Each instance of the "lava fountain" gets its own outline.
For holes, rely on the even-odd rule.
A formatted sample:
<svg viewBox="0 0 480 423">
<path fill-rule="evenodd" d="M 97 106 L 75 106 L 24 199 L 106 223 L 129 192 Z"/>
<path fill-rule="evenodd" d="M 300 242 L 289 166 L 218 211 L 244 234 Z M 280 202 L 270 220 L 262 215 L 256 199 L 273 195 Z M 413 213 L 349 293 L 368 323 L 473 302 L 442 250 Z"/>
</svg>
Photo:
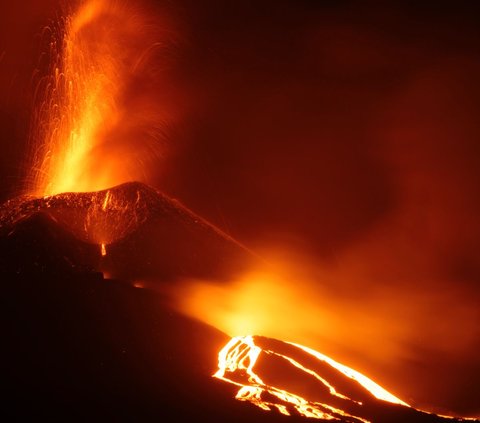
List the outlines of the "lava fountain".
<svg viewBox="0 0 480 423">
<path fill-rule="evenodd" d="M 44 36 L 48 46 L 48 68 L 44 73 L 40 68 L 35 97 L 36 107 L 33 118 L 31 172 L 27 177 L 26 196 L 10 203 L 0 210 L 0 228 L 5 225 L 7 237 L 18 222 L 37 212 L 42 212 L 69 229 L 78 239 L 98 245 L 98 255 L 103 259 L 118 260 L 114 266 L 131 265 L 132 258 L 118 247 L 110 254 L 108 244 L 114 244 L 132 234 L 143 225 L 142 238 L 150 240 L 142 245 L 139 261 L 153 263 L 162 256 L 161 266 L 171 266 L 172 261 L 182 262 L 168 273 L 169 280 L 207 278 L 227 250 L 235 252 L 230 255 L 248 255 L 252 261 L 258 258 L 236 241 L 177 202 L 135 181 L 148 182 L 148 164 L 162 153 L 161 143 L 165 126 L 174 118 L 155 96 L 144 94 L 152 88 L 151 81 L 159 76 L 147 65 L 166 43 L 155 41 L 158 35 L 140 9 L 114 1 L 104 0 L 81 1 L 77 11 L 65 18 L 59 26 L 45 29 Z M 307 347 L 282 341 L 266 340 L 247 336 L 234 338 L 219 352 L 219 370 L 212 376 L 240 387 L 237 399 L 249 401 L 265 410 L 276 409 L 282 414 L 354 422 L 373 422 L 379 401 L 394 405 L 393 412 L 400 414 L 412 410 L 406 403 L 361 374 Z M 269 381 L 255 369 L 266 356 L 281 366 L 269 364 Z M 312 378 L 317 390 L 315 394 L 302 392 Z M 204 314 L 199 319 L 218 327 L 225 323 L 208 320 L 211 315 Z M 157 227 L 155 243 L 146 222 Z M 148 268 L 144 273 L 153 278 L 157 275 Z M 179 275 L 187 266 L 191 270 L 189 275 Z M 181 240 L 174 249 L 170 242 L 176 238 Z M 151 251 L 160 249 L 161 254 L 154 256 Z M 279 374 L 270 371 L 272 367 L 280 369 Z M 191 304 L 185 314 L 193 314 Z M 305 364 L 314 358 L 314 366 Z M 323 367 L 323 373 L 317 370 L 312 367 Z"/>
<path fill-rule="evenodd" d="M 46 58 L 47 64 L 40 64 L 36 77 L 35 104 L 31 135 L 32 152 L 30 173 L 27 177 L 27 193 L 37 196 L 51 195 L 62 192 L 98 191 L 131 180 L 144 181 L 147 176 L 146 169 L 151 160 L 161 154 L 161 143 L 164 125 L 171 121 L 172 115 L 157 101 L 153 101 L 150 91 L 159 88 L 157 84 L 164 82 L 151 61 L 163 51 L 172 33 L 165 28 L 160 35 L 146 17 L 146 13 L 137 7 L 109 0 L 89 0 L 80 2 L 77 11 L 64 18 L 61 23 L 44 29 L 43 36 L 46 51 L 42 57 Z"/>
</svg>

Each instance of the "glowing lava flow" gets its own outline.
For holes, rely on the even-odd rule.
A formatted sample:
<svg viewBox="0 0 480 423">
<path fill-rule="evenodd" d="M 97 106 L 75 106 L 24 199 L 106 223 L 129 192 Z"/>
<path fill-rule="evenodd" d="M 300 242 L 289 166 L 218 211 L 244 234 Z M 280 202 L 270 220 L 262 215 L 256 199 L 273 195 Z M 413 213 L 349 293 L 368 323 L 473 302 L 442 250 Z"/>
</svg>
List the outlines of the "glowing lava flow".
<svg viewBox="0 0 480 423">
<path fill-rule="evenodd" d="M 286 415 L 297 414 L 312 418 L 353 422 L 370 422 L 365 418 L 346 411 L 344 409 L 357 410 L 363 405 L 361 399 L 365 398 L 365 392 L 355 398 L 341 393 L 317 372 L 303 365 L 293 358 L 279 352 L 259 347 L 252 336 L 233 337 L 229 342 L 219 353 L 219 369 L 213 376 L 240 387 L 235 399 L 249 402 L 265 410 L 277 409 L 281 413 Z M 261 356 L 268 356 L 277 358 L 312 377 L 322 385 L 328 393 L 327 397 L 333 397 L 337 402 L 329 400 L 330 404 L 306 399 L 298 395 L 264 382 L 255 369 Z M 409 407 L 408 405 L 363 375 L 309 348 L 290 343 L 283 343 L 296 347 L 337 370 L 352 381 L 355 390 L 356 381 L 367 391 L 380 400 Z"/>
<path fill-rule="evenodd" d="M 341 364 L 326 356 L 310 348 L 298 344 L 286 342 L 297 347 L 312 355 L 318 359 L 325 362 L 345 375 L 361 384 L 361 385 L 378 399 L 396 404 L 400 404 L 405 406 L 409 406 L 408 404 L 393 395 L 364 375 L 346 366 Z"/>
</svg>

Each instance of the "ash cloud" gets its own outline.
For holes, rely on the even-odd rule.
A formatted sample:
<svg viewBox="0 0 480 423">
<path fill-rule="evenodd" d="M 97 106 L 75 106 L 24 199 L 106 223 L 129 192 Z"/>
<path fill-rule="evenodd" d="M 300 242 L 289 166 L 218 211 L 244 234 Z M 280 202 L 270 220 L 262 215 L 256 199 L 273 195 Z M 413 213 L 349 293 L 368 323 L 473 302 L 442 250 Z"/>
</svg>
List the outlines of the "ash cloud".
<svg viewBox="0 0 480 423">
<path fill-rule="evenodd" d="M 328 4 L 283 1 L 229 6 L 208 2 L 188 14 L 190 43 L 182 53 L 179 64 L 178 82 L 191 93 L 191 103 L 165 175 L 159 183 L 194 209 L 254 249 L 268 251 L 281 249 L 290 251 L 284 261 L 290 266 L 311 269 L 308 283 L 294 280 L 293 293 L 310 292 L 310 299 L 284 306 L 294 315 L 308 305 L 307 309 L 324 306 L 333 314 L 356 307 L 370 322 L 371 340 L 345 330 L 355 318 L 345 318 L 342 331 L 330 337 L 329 342 L 351 342 L 360 362 L 388 387 L 400 389 L 418 403 L 460 413 L 479 414 L 470 390 L 479 374 L 478 350 L 479 256 L 479 171 L 478 80 L 480 35 L 472 18 L 476 11 L 466 3 L 429 7 L 397 2 L 387 4 L 344 2 Z M 314 318 L 310 323 L 298 323 L 297 334 L 318 329 Z M 313 294 L 326 286 L 334 292 L 326 303 Z M 280 313 L 283 295 L 273 307 L 273 313 Z M 384 349 L 383 337 L 396 348 Z M 386 363 L 373 364 L 382 353 Z M 239 286 L 232 282 L 232 296 Z"/>
<path fill-rule="evenodd" d="M 178 25 L 181 42 L 173 50 L 168 85 L 147 82 L 163 64 L 154 57 L 151 67 L 124 89 L 121 104 L 124 111 L 141 118 L 140 105 L 172 107 L 181 124 L 163 127 L 170 142 L 158 161 L 143 168 L 147 181 L 158 188 L 166 191 L 255 250 L 289 250 L 283 261 L 294 268 L 299 264 L 307 270 L 306 283 L 296 281 L 294 292 L 310 292 L 307 311 L 325 305 L 332 317 L 362 302 L 360 309 L 375 330 L 374 345 L 352 335 L 356 359 L 389 387 L 394 384 L 424 404 L 477 415 L 480 411 L 473 392 L 480 374 L 478 329 L 480 225 L 477 218 L 479 209 L 479 107 L 477 11 L 467 2 L 424 4 L 405 2 L 320 2 L 299 0 L 228 2 L 184 0 L 167 4 Z M 17 169 L 23 166 L 28 109 L 24 87 L 28 85 L 32 67 L 30 37 L 54 12 L 56 6 L 40 10 L 28 8 L 32 14 L 25 18 L 25 2 L 21 9 L 11 5 L 1 16 L 10 24 L 2 26 L 2 45 L 0 49 L 1 113 L 1 198 L 14 193 Z M 100 148 L 104 156 L 117 138 L 125 140 L 153 130 L 148 119 L 147 124 L 110 132 Z M 387 331 L 394 345 L 380 365 L 373 351 Z M 352 319 L 344 318 L 344 331 L 328 339 L 331 343 L 348 337 L 348 323 Z M 153 21 L 165 3 L 148 1 Z M 328 304 L 315 293 L 328 291 Z M 292 313 L 306 304 L 291 302 Z M 294 332 L 310 328 L 306 326 L 290 328 Z M 119 155 L 126 144 L 118 143 Z"/>
</svg>

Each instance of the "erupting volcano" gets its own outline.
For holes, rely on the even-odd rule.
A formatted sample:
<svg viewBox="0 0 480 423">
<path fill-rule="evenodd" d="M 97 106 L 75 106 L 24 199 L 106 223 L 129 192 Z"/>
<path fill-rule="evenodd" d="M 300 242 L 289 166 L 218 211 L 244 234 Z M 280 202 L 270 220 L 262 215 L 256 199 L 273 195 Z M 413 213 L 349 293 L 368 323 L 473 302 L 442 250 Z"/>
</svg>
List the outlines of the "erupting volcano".
<svg viewBox="0 0 480 423">
<path fill-rule="evenodd" d="M 275 339 L 260 333 L 224 333 L 227 324 L 199 314 L 186 298 L 180 308 L 178 298 L 186 294 L 188 283 L 204 281 L 226 290 L 239 275 L 248 275 L 259 269 L 276 272 L 267 259 L 170 196 L 149 185 L 148 170 L 162 152 L 165 130 L 174 115 L 147 94 L 132 94 L 137 84 L 149 88 L 159 73 L 152 70 L 152 56 L 165 50 L 167 30 L 155 30 L 142 7 L 109 0 L 85 0 L 58 24 L 46 29 L 48 69 L 39 70 L 31 137 L 32 150 L 23 192 L 0 206 L 0 264 L 4 295 L 2 327 L 2 378 L 7 389 L 5 417 L 20 419 L 41 416 L 55 420 L 160 421 L 206 421 L 297 422 L 314 420 L 355 423 L 464 421 L 468 418 L 442 416 L 417 409 L 407 400 L 386 390 L 370 378 L 307 345 L 301 345 L 293 338 Z M 203 308 L 213 308 L 214 300 L 207 295 L 201 299 Z M 275 286 L 264 295 L 277 295 Z M 225 305 L 224 316 L 232 311 Z"/>
<path fill-rule="evenodd" d="M 9 282 L 6 297 L 9 304 L 3 309 L 16 330 L 5 353 L 8 362 L 19 356 L 23 370 L 5 370 L 5 378 L 15 389 L 40 390 L 42 407 L 50 407 L 52 397 L 62 405 L 56 412 L 63 415 L 67 399 L 79 389 L 91 390 L 90 383 L 100 382 L 100 392 L 94 391 L 86 400 L 85 412 L 113 418 L 127 410 L 135 415 L 139 406 L 149 418 L 176 414 L 180 422 L 190 413 L 178 412 L 183 400 L 190 404 L 200 400 L 200 409 L 209 415 L 209 421 L 223 421 L 238 410 L 219 396 L 214 378 L 240 388 L 235 398 L 257 405 L 262 411 L 246 410 L 249 421 L 276 421 L 276 415 L 262 416 L 263 411 L 274 410 L 283 415 L 350 422 L 438 422 L 443 418 L 415 410 L 363 375 L 307 347 L 280 340 L 249 336 L 232 338 L 195 319 L 181 317 L 161 294 L 183 279 L 207 279 L 218 284 L 227 284 L 232 266 L 239 270 L 258 266 L 262 259 L 179 203 L 141 183 L 128 183 L 103 191 L 88 193 L 67 193 L 41 198 L 20 197 L 4 204 L 0 211 L 0 233 L 1 267 Z M 160 384 L 168 383 L 169 399 L 159 394 L 160 411 L 150 404 L 150 397 L 143 398 L 144 391 L 153 383 L 154 387 L 150 393 L 154 398 Z M 38 356 L 30 357 L 28 353 L 32 340 L 23 334 L 37 330 L 43 346 Z M 53 369 L 50 345 L 54 345 L 69 368 L 68 372 Z M 38 313 L 33 330 L 22 318 L 26 306 Z M 125 395 L 130 396 L 128 407 L 107 411 L 108 403 L 117 401 Z M 113 382 L 122 384 L 131 379 L 134 385 L 110 392 Z M 136 330 L 157 339 L 152 346 L 149 340 L 136 338 Z M 96 394 L 108 399 L 104 405 L 97 406 Z M 150 370 L 159 377 L 154 382 L 144 374 Z M 61 316 L 67 320 L 59 326 L 51 320 Z M 218 371 L 214 365 L 214 349 L 218 349 Z M 184 355 L 188 351 L 198 358 L 192 361 Z M 81 314 L 75 315 L 65 309 L 71 306 Z M 139 371 L 137 359 L 147 360 Z M 112 278 L 106 281 L 100 271 Z M 100 321 L 100 328 L 91 327 Z M 131 389 L 140 389 L 140 396 Z M 57 391 L 62 385 L 66 392 Z M 87 375 L 79 376 L 79 369 Z"/>
<path fill-rule="evenodd" d="M 47 50 L 44 54 L 49 60 L 38 72 L 35 94 L 35 111 L 33 117 L 31 139 L 32 145 L 31 164 L 26 186 L 27 192 L 39 196 L 72 191 L 78 192 L 104 189 L 125 181 L 145 179 L 148 162 L 158 156 L 161 149 L 162 128 L 172 119 L 161 105 L 152 103 L 139 88 L 142 83 L 149 87 L 155 83 L 151 63 L 152 59 L 164 49 L 168 41 L 165 34 L 157 35 L 143 12 L 133 5 L 123 5 L 115 1 L 89 0 L 80 3 L 77 11 L 63 18 L 61 22 L 46 28 L 43 35 Z M 137 92 L 131 92 L 134 84 Z M 165 38 L 159 41 L 156 36 Z"/>
</svg>

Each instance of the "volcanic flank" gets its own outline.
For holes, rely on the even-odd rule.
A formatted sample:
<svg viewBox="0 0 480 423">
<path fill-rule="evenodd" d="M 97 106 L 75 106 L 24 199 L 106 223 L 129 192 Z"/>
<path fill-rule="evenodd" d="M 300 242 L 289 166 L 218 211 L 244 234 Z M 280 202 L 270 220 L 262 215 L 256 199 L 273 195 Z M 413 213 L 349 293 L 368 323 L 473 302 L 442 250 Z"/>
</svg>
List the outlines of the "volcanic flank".
<svg viewBox="0 0 480 423">
<path fill-rule="evenodd" d="M 279 340 L 257 337 L 233 338 L 210 326 L 177 313 L 158 290 L 134 288 L 137 278 L 159 284 L 173 284 L 184 277 L 203 277 L 225 284 L 227 274 L 235 267 L 248 266 L 260 259 L 232 239 L 175 201 L 143 184 L 129 183 L 108 190 L 92 193 L 67 193 L 38 199 L 22 198 L 9 201 L 0 208 L 0 262 L 2 277 L 2 377 L 5 390 L 2 417 L 9 421 L 36 418 L 75 421 L 254 421 L 261 422 L 306 421 L 307 417 L 348 422 L 439 422 L 447 419 L 418 411 L 388 397 L 381 399 L 363 383 L 357 372 L 346 374 L 341 365 L 307 348 Z M 116 278 L 104 279 L 105 268 Z"/>
<path fill-rule="evenodd" d="M 84 0 L 67 2 L 38 36 L 39 60 L 32 77 L 32 112 L 29 132 L 12 138 L 27 143 L 22 184 L 30 196 L 17 197 L 0 206 L 1 353 L 2 421 L 139 421 L 278 422 L 335 421 L 353 423 L 462 421 L 418 411 L 365 376 L 308 347 L 283 340 L 219 330 L 226 323 L 213 312 L 215 293 L 228 289 L 238 302 L 263 310 L 254 297 L 279 298 L 279 311 L 298 323 L 297 309 L 306 309 L 302 316 L 323 331 L 332 320 L 321 326 L 301 297 L 275 295 L 282 288 L 275 278 L 261 290 L 238 297 L 234 278 L 261 286 L 251 273 L 272 265 L 174 199 L 133 179 L 159 185 L 160 169 L 175 168 L 179 180 L 203 173 L 214 181 L 226 178 L 218 192 L 231 192 L 242 181 L 260 185 L 244 203 L 248 206 L 271 197 L 256 225 L 241 207 L 238 212 L 253 231 L 266 230 L 265 220 L 303 219 L 300 227 L 309 230 L 313 220 L 344 213 L 338 224 L 340 244 L 379 218 L 396 198 L 430 203 L 428 189 L 430 154 L 437 156 L 436 131 L 441 128 L 438 139 L 456 157 L 456 141 L 467 133 L 469 157 L 471 138 L 460 97 L 445 94 L 437 44 L 408 34 L 405 46 L 397 39 L 401 34 L 395 22 L 393 40 L 383 30 L 377 43 L 377 30 L 386 26 L 382 7 L 374 32 L 335 17 L 334 7 L 319 8 L 322 16 L 309 13 L 306 21 L 285 3 L 259 6 L 253 3 L 224 13 L 214 7 L 218 20 L 209 18 L 209 6 L 177 5 L 179 14 L 165 2 Z M 394 145 L 395 160 L 388 167 L 409 169 L 406 188 L 378 164 L 379 140 L 384 138 Z M 15 54 L 28 64 L 14 20 L 4 30 L 12 44 L 0 50 L 0 61 L 6 70 Z M 188 284 L 222 288 L 200 297 L 200 312 L 194 315 L 176 304 L 178 297 L 189 300 Z M 8 84 L 6 105 L 23 96 L 22 72 L 12 68 L 12 75 L 0 75 Z M 443 165 L 439 160 L 441 177 L 431 179 L 448 192 L 457 191 Z M 459 44 L 455 25 L 451 42 L 435 27 L 427 27 L 442 45 Z M 438 126 L 438 121 L 459 113 L 462 129 Z M 267 309 L 282 338 L 299 335 L 298 325 L 287 331 Z M 284 278 L 294 295 L 302 277 L 295 270 Z M 421 76 L 418 89 L 409 58 L 421 57 Z M 409 144 L 420 145 L 418 160 L 403 162 Z M 419 94 L 428 113 L 406 113 Z M 175 150 L 189 153 L 163 168 L 162 163 Z M 440 209 L 448 203 L 434 188 L 431 204 Z M 197 140 L 208 160 L 189 160 L 198 154 L 190 138 Z M 367 339 L 374 348 L 390 328 L 386 320 L 376 340 Z M 20 8 L 21 26 L 38 21 Z M 10 108 L 2 121 L 16 127 L 10 116 L 23 115 Z M 347 331 L 338 332 L 346 344 L 352 344 L 349 318 Z M 248 309 L 237 316 L 242 321 L 259 319 Z M 412 254 L 398 260 L 403 268 L 411 266 Z M 12 142 L 9 134 L 4 153 L 7 162 Z M 324 203 L 336 204 L 325 213 L 317 213 Z M 220 301 L 228 321 L 232 308 Z M 389 191 L 390 177 L 401 195 Z M 435 107 L 443 100 L 456 109 Z M 212 172 L 196 172 L 206 163 Z M 184 34 L 189 46 L 180 53 Z M 448 66 L 459 58 L 448 54 Z M 351 292 L 366 287 L 359 281 Z M 426 218 L 438 216 L 426 209 Z M 445 199 L 464 200 L 455 194 Z M 351 8 L 347 15 L 360 16 Z"/>
<path fill-rule="evenodd" d="M 71 235 L 88 244 L 96 244 L 98 252 L 105 256 L 100 262 L 98 257 L 72 260 L 104 272 L 113 277 L 131 280 L 156 281 L 169 281 L 182 278 L 202 278 L 212 280 L 221 280 L 226 278 L 232 269 L 240 270 L 259 258 L 232 238 L 189 210 L 179 202 L 141 183 L 131 182 L 106 190 L 90 193 L 67 193 L 39 198 L 22 197 L 9 201 L 0 208 L 0 234 L 12 236 L 27 221 L 39 215 L 58 224 L 59 229 L 69 231 Z"/>
</svg>

